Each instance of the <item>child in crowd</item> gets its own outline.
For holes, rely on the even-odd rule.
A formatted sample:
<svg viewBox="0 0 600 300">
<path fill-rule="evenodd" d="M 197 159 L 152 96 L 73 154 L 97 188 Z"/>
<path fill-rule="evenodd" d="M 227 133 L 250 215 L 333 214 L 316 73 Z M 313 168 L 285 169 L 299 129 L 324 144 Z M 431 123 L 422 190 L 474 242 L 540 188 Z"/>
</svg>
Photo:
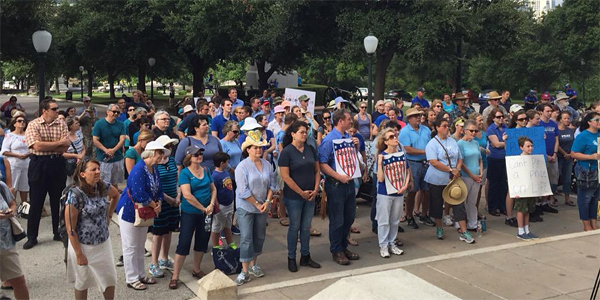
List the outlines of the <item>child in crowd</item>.
<svg viewBox="0 0 600 300">
<path fill-rule="evenodd" d="M 534 212 L 536 208 L 535 205 L 536 197 L 531 197 L 521 198 L 516 195 L 515 200 L 514 209 L 517 213 L 518 234 L 517 237 L 523 240 L 529 240 L 538 239 L 539 237 L 531 232 L 530 233 L 529 226 L 529 216 L 530 212 Z M 521 136 L 518 140 L 518 145 L 522 151 L 521 155 L 531 155 L 533 148 L 533 143 L 531 139 L 525 136 Z"/>
<path fill-rule="evenodd" d="M 218 212 L 213 215 L 212 234 L 212 238 L 213 248 L 222 249 L 219 244 L 220 238 L 220 233 L 224 231 L 225 239 L 230 248 L 234 249 L 238 248 L 233 241 L 231 228 L 233 220 L 234 207 L 233 206 L 234 195 L 231 176 L 227 170 L 230 157 L 227 153 L 221 152 L 216 152 L 213 158 L 215 169 L 212 174 L 212 175 L 217 192 Z"/>
</svg>

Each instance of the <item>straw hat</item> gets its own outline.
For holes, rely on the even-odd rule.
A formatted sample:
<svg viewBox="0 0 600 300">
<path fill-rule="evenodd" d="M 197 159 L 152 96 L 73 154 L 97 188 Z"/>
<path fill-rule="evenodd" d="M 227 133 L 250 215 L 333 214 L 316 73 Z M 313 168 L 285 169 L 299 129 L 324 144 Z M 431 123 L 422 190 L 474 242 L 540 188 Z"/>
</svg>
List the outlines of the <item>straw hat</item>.
<svg viewBox="0 0 600 300">
<path fill-rule="evenodd" d="M 467 197 L 467 189 L 466 185 L 463 180 L 459 177 L 455 177 L 455 178 L 451 180 L 449 184 L 445 187 L 442 193 L 442 198 L 443 196 L 444 201 L 451 205 L 458 205 L 465 201 Z"/>
<path fill-rule="evenodd" d="M 492 91 L 490 92 L 489 92 L 488 96 L 488 100 L 501 99 L 502 97 L 503 96 L 499 95 L 497 91 Z"/>
<path fill-rule="evenodd" d="M 261 132 L 257 130 L 252 130 L 254 131 L 249 131 L 247 136 L 241 147 L 241 150 L 244 151 L 247 147 L 252 146 L 265 146 L 269 143 L 266 141 L 262 139 L 262 134 Z"/>
<path fill-rule="evenodd" d="M 411 108 L 407 110 L 406 113 L 405 117 L 407 118 L 414 115 L 422 115 L 423 113 L 423 112 L 416 108 Z"/>
</svg>

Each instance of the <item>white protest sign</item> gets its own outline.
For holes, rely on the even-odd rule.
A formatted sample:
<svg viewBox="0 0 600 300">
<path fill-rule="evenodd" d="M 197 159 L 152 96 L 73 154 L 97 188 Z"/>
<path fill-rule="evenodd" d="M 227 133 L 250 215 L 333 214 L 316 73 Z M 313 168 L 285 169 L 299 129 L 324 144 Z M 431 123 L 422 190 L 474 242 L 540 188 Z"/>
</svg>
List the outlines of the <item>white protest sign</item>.
<svg viewBox="0 0 600 300">
<path fill-rule="evenodd" d="M 597 140 L 597 145 L 600 145 L 600 139 L 599 137 Z M 599 166 L 598 170 L 600 170 L 600 160 L 598 160 L 598 168 Z M 600 154 L 600 146 L 597 149 L 597 153 Z M 600 176 L 598 176 L 598 179 L 600 183 Z"/>
<path fill-rule="evenodd" d="M 389 195 L 397 193 L 405 184 L 407 176 L 407 163 L 403 152 L 395 152 L 397 153 L 387 154 L 383 156 L 382 165 L 383 170 L 387 194 Z"/>
<path fill-rule="evenodd" d="M 311 113 L 311 116 L 314 115 L 314 109 L 316 96 L 316 92 L 289 88 L 285 88 L 285 93 L 284 95 L 285 99 L 291 102 L 292 107 L 296 105 L 300 107 L 301 107 L 300 102 L 298 99 L 299 96 L 305 95 L 309 97 L 308 111 Z"/>
<path fill-rule="evenodd" d="M 357 151 L 351 139 L 337 139 L 332 141 L 333 143 L 334 157 L 336 169 L 336 172 L 340 174 L 345 176 L 349 176 L 352 178 L 360 178 L 361 174 Z"/>
<path fill-rule="evenodd" d="M 509 190 L 509 194 L 512 199 L 519 195 L 520 198 L 529 197 L 552 195 L 552 193 L 546 166 L 543 155 L 519 155 L 515 156 L 505 156 Z"/>
</svg>

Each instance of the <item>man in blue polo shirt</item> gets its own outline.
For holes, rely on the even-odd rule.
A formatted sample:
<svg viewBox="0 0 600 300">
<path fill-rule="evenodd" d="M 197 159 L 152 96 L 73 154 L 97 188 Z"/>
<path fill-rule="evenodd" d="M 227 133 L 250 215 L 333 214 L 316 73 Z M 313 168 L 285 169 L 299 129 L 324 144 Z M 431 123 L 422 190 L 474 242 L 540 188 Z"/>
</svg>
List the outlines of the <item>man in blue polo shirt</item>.
<svg viewBox="0 0 600 300">
<path fill-rule="evenodd" d="M 212 135 L 221 139 L 224 137 L 223 130 L 224 125 L 227 121 L 232 120 L 238 121 L 235 115 L 231 114 L 233 104 L 230 99 L 223 99 L 221 106 L 222 110 L 222 114 L 215 116 L 211 125 Z"/>
<path fill-rule="evenodd" d="M 415 229 L 418 228 L 413 215 L 413 211 L 415 207 L 415 197 L 420 191 L 422 208 L 421 216 L 419 218 L 419 223 L 432 227 L 436 225 L 428 215 L 429 209 L 429 190 L 428 185 L 424 180 L 427 169 L 429 166 L 426 158 L 425 149 L 427 144 L 431 138 L 431 132 L 429 128 L 420 123 L 423 112 L 415 108 L 411 108 L 406 112 L 406 116 L 408 123 L 400 132 L 399 137 L 399 141 L 404 147 L 407 159 L 413 180 L 413 184 L 412 188 L 407 194 L 405 200 L 406 205 L 407 223 L 408 227 Z"/>
<path fill-rule="evenodd" d="M 358 145 L 358 138 L 352 138 L 346 133 L 352 124 L 352 119 L 350 113 L 344 109 L 339 109 L 332 114 L 334 128 L 322 141 L 318 149 L 318 153 L 321 171 L 326 177 L 325 182 L 325 190 L 328 201 L 329 232 L 330 248 L 334 261 L 341 265 L 348 265 L 350 260 L 358 260 L 360 256 L 348 250 L 348 243 L 347 239 L 351 226 L 355 219 L 356 209 L 355 189 L 354 180 L 349 176 L 337 173 L 335 164 L 333 140 L 346 138 L 347 139 L 351 138 L 355 147 Z"/>
<path fill-rule="evenodd" d="M 549 103 L 543 103 L 538 105 L 537 109 L 540 113 L 540 119 L 539 126 L 544 128 L 546 149 L 546 167 L 551 186 L 553 192 L 555 192 L 559 177 L 558 168 L 557 155 L 559 144 L 559 131 L 557 123 L 551 119 L 552 111 L 552 105 Z M 554 206 L 555 199 L 553 195 L 548 196 L 544 196 L 542 202 L 537 202 L 537 206 L 538 213 L 540 209 L 545 212 L 558 213 L 558 210 L 550 206 L 551 201 Z"/>
<path fill-rule="evenodd" d="M 418 103 L 423 108 L 429 108 L 430 106 L 428 100 L 424 99 L 425 89 L 422 87 L 421 87 L 417 89 L 417 96 L 416 96 L 412 99 L 412 103 Z"/>
</svg>

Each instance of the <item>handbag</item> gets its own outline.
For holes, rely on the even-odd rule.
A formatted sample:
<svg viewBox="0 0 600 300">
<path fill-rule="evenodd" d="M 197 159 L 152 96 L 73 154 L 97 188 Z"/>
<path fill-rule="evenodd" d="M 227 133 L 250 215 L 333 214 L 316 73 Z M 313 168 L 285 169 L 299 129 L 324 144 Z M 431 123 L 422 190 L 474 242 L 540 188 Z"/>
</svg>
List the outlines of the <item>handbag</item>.
<svg viewBox="0 0 600 300">
<path fill-rule="evenodd" d="M 30 204 L 27 202 L 23 202 L 18 206 L 17 211 L 17 216 L 21 217 L 22 218 L 27 219 L 29 214 L 30 208 Z"/>
<path fill-rule="evenodd" d="M 154 225 L 154 219 L 156 215 L 155 211 L 151 207 L 142 205 L 134 202 L 130 194 L 129 189 L 127 189 L 127 194 L 134 206 L 135 213 L 135 217 L 134 226 L 137 227 L 148 227 Z"/>
<path fill-rule="evenodd" d="M 578 164 L 575 169 L 576 173 L 577 185 L 579 188 L 590 189 L 594 189 L 598 188 L 599 184 L 598 173 L 598 169 L 591 169 L 586 170 L 580 166 Z"/>
<path fill-rule="evenodd" d="M 73 175 L 77 165 L 77 161 L 73 159 L 67 159 L 65 163 L 66 170 L 67 174 L 67 176 L 71 176 Z M 72 141 L 71 143 L 71 147 L 72 146 L 75 152 L 75 154 L 78 154 L 78 152 L 75 147 L 75 146 Z"/>
<path fill-rule="evenodd" d="M 215 267 L 215 269 L 218 269 L 227 275 L 236 274 L 241 272 L 242 265 L 239 260 L 240 254 L 240 248 L 233 249 L 229 248 L 225 249 L 212 248 L 212 256 Z"/>
<path fill-rule="evenodd" d="M 14 242 L 17 242 L 22 240 L 27 236 L 25 231 L 20 223 L 17 219 L 16 217 L 11 217 L 10 219 L 12 231 L 12 234 Z"/>
<path fill-rule="evenodd" d="M 440 144 L 440 145 L 444 151 L 447 159 L 448 161 L 449 166 L 452 170 L 452 165 L 451 160 L 449 154 L 447 150 L 443 145 L 440 140 L 436 137 L 433 138 Z M 450 180 L 454 179 L 453 178 L 453 175 L 450 171 Z"/>
</svg>

